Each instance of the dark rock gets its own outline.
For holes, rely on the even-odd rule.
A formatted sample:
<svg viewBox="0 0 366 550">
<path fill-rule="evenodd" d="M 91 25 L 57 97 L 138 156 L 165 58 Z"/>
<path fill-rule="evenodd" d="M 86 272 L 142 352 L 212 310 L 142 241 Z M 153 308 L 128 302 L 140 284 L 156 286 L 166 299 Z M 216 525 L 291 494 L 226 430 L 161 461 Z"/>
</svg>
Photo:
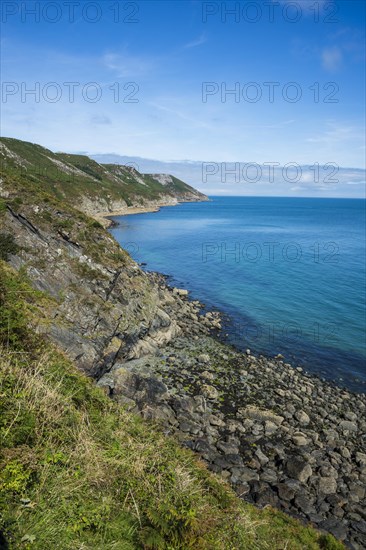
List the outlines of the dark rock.
<svg viewBox="0 0 366 550">
<path fill-rule="evenodd" d="M 298 457 L 294 456 L 287 461 L 286 466 L 286 470 L 289 476 L 296 479 L 302 483 L 306 483 L 306 482 L 312 474 L 312 468 L 302 457 L 298 456 Z"/>
<path fill-rule="evenodd" d="M 347 537 L 348 530 L 346 525 L 342 522 L 341 522 L 336 519 L 328 519 L 320 522 L 319 527 L 332 534 L 339 540 L 344 541 Z"/>
<path fill-rule="evenodd" d="M 299 490 L 299 483 L 292 480 L 288 480 L 288 481 L 278 484 L 277 487 L 278 492 L 281 499 L 285 501 L 291 501 L 295 496 Z"/>
</svg>

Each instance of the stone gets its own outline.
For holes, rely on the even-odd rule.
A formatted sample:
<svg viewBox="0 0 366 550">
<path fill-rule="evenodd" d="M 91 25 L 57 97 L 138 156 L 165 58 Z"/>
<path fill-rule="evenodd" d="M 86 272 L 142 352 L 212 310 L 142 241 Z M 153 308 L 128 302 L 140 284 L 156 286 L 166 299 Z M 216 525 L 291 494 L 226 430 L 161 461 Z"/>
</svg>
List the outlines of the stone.
<svg viewBox="0 0 366 550">
<path fill-rule="evenodd" d="M 267 421 L 269 420 L 265 421 L 265 433 L 268 437 L 269 436 L 275 433 L 278 429 L 278 425 L 271 421 Z"/>
<path fill-rule="evenodd" d="M 305 446 L 309 444 L 309 442 L 306 438 L 304 434 L 300 433 L 295 433 L 292 438 L 293 443 L 297 446 Z"/>
<path fill-rule="evenodd" d="M 339 423 L 339 426 L 342 431 L 357 432 L 358 430 L 356 423 L 350 421 L 344 420 Z"/>
<path fill-rule="evenodd" d="M 332 534 L 338 539 L 342 541 L 344 541 L 347 537 L 347 526 L 343 524 L 339 521 L 336 519 L 328 519 L 323 521 L 322 521 L 319 526 L 320 527 L 326 531 L 330 532 Z"/>
<path fill-rule="evenodd" d="M 200 427 L 197 423 L 186 420 L 184 420 L 180 422 L 179 427 L 180 430 L 185 433 L 190 433 L 194 435 L 197 435 L 200 431 Z"/>
<path fill-rule="evenodd" d="M 227 442 L 221 441 L 219 441 L 216 446 L 217 446 L 217 448 L 225 454 L 228 455 L 234 455 L 239 454 L 239 450 L 238 447 Z"/>
<path fill-rule="evenodd" d="M 320 475 L 323 477 L 330 477 L 335 479 L 338 478 L 338 473 L 336 469 L 328 463 L 326 463 L 322 465 L 320 469 Z"/>
<path fill-rule="evenodd" d="M 360 466 L 366 466 L 366 454 L 360 452 L 356 452 L 356 463 Z"/>
<path fill-rule="evenodd" d="M 275 507 L 278 503 L 278 497 L 276 493 L 266 484 L 262 484 L 266 487 L 261 487 L 259 491 L 254 494 L 254 500 L 257 506 L 270 506 Z"/>
<path fill-rule="evenodd" d="M 259 446 L 255 452 L 255 454 L 259 461 L 262 466 L 268 463 L 269 462 L 269 458 L 263 453 L 260 447 Z"/>
<path fill-rule="evenodd" d="M 296 479 L 302 483 L 306 483 L 306 482 L 313 473 L 311 466 L 300 457 L 293 457 L 287 461 L 286 466 L 286 470 L 289 476 Z"/>
<path fill-rule="evenodd" d="M 211 447 L 207 441 L 203 439 L 197 439 L 193 445 L 193 449 L 201 455 L 207 460 L 211 457 L 216 455 L 216 453 L 215 449 Z"/>
<path fill-rule="evenodd" d="M 207 354 L 200 354 L 197 358 L 200 363 L 202 363 L 206 364 L 210 362 L 210 356 Z"/>
<path fill-rule="evenodd" d="M 219 417 L 214 415 L 210 415 L 208 418 L 209 423 L 214 426 L 223 427 L 225 426 L 225 422 L 220 418 Z"/>
<path fill-rule="evenodd" d="M 358 418 L 357 414 L 354 413 L 350 411 L 347 411 L 344 415 L 345 419 L 350 421 L 353 422 L 357 422 Z"/>
<path fill-rule="evenodd" d="M 309 424 L 310 422 L 310 418 L 307 413 L 306 413 L 302 410 L 298 411 L 294 414 L 295 419 L 300 423 L 300 424 L 305 426 Z"/>
<path fill-rule="evenodd" d="M 242 498 L 250 492 L 250 487 L 248 483 L 244 482 L 240 482 L 236 484 L 234 488 L 237 495 L 241 498 Z"/>
<path fill-rule="evenodd" d="M 279 484 L 278 483 L 277 487 L 280 499 L 286 501 L 291 501 L 295 496 L 299 488 L 299 487 L 296 481 L 295 483 L 290 480 L 287 481 Z"/>
<path fill-rule="evenodd" d="M 203 386 L 202 384 L 201 390 L 202 392 L 205 397 L 212 400 L 216 400 L 219 396 L 220 395 L 217 389 L 214 387 L 210 385 L 204 384 Z"/>
<path fill-rule="evenodd" d="M 312 501 L 303 494 L 299 494 L 295 496 L 295 504 L 302 512 L 306 514 L 315 513 L 316 511 L 313 505 Z"/>
<path fill-rule="evenodd" d="M 333 478 L 329 477 L 321 477 L 319 480 L 318 486 L 319 488 L 319 492 L 324 495 L 329 495 L 333 494 L 337 492 L 337 480 Z"/>
<path fill-rule="evenodd" d="M 239 409 L 238 414 L 243 417 L 264 422 L 266 421 L 270 421 L 274 423 L 278 426 L 282 424 L 284 420 L 284 417 L 277 415 L 271 411 L 267 410 L 263 410 L 253 406 L 249 406 L 244 409 Z"/>
<path fill-rule="evenodd" d="M 278 475 L 276 471 L 272 469 L 266 468 L 260 475 L 260 479 L 265 482 L 272 484 L 276 484 L 278 480 Z"/>
<path fill-rule="evenodd" d="M 214 376 L 212 373 L 206 370 L 202 372 L 201 376 L 207 380 L 212 380 L 210 381 L 214 380 L 215 377 Z"/>
<path fill-rule="evenodd" d="M 339 450 L 340 453 L 343 458 L 349 459 L 351 456 L 351 454 L 347 447 L 341 447 Z M 366 460 L 366 456 L 365 454 L 365 458 Z"/>
<path fill-rule="evenodd" d="M 188 296 L 188 290 L 176 288 L 173 288 L 173 293 L 179 296 L 184 296 L 184 297 Z"/>
<path fill-rule="evenodd" d="M 240 479 L 243 482 L 247 482 L 252 481 L 259 480 L 259 476 L 258 472 L 247 467 L 243 467 L 241 470 Z"/>
</svg>

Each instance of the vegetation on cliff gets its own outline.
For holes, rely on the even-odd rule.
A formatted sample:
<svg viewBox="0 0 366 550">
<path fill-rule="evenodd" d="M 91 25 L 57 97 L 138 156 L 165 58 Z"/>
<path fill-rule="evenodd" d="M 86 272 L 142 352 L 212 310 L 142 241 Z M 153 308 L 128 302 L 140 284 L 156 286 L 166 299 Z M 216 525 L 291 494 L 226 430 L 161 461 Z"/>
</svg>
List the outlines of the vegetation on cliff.
<svg viewBox="0 0 366 550">
<path fill-rule="evenodd" d="M 91 213 L 96 204 L 100 211 L 106 211 L 123 206 L 133 206 L 147 204 L 152 201 L 195 200 L 207 200 L 207 197 L 180 180 L 171 176 L 165 176 L 165 180 L 151 175 L 140 174 L 134 167 L 108 164 L 102 165 L 84 155 L 60 153 L 55 153 L 39 145 L 11 138 L 0 138 L 0 163 L 1 171 L 16 180 L 31 183 L 36 189 L 40 189 Z"/>
<path fill-rule="evenodd" d="M 52 300 L 43 293 L 35 293 L 23 272 L 16 273 L 8 264 L 0 261 L 0 537 L 4 548 L 42 549 L 46 548 L 81 549 L 218 549 L 342 549 L 342 545 L 329 535 L 323 535 L 270 508 L 261 511 L 239 500 L 221 480 L 208 472 L 192 453 L 183 449 L 171 438 L 167 438 L 154 427 L 114 403 L 70 362 L 63 353 L 48 343 L 33 331 L 40 317 L 46 316 Z"/>
</svg>

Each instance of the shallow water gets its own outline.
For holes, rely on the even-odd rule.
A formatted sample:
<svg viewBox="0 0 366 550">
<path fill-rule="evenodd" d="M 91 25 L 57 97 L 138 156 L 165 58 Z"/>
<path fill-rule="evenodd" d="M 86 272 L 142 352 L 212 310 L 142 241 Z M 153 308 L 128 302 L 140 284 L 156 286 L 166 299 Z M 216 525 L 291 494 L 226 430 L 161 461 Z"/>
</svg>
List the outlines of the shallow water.
<svg viewBox="0 0 366 550">
<path fill-rule="evenodd" d="M 162 208 L 160 212 L 135 215 L 116 218 L 120 225 L 111 231 L 123 247 L 129 250 L 134 259 L 147 264 L 146 269 L 172 275 L 174 284 L 191 290 L 191 296 L 225 312 L 230 319 L 225 327 L 230 342 L 242 348 L 269 354 L 281 353 L 290 361 L 302 364 L 310 371 L 343 384 L 356 391 L 366 391 L 365 299 L 365 201 L 345 199 L 266 198 L 248 197 L 213 197 L 211 202 L 181 204 L 175 207 Z"/>
</svg>

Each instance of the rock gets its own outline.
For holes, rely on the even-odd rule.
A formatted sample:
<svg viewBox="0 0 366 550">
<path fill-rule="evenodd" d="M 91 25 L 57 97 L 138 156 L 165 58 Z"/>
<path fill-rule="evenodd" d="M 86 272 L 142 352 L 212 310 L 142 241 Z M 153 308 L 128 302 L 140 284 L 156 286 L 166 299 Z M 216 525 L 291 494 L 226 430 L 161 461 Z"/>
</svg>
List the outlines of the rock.
<svg viewBox="0 0 366 550">
<path fill-rule="evenodd" d="M 268 463 L 269 462 L 269 458 L 263 453 L 260 447 L 258 447 L 255 453 L 255 454 L 259 461 L 262 466 Z"/>
<path fill-rule="evenodd" d="M 312 474 L 312 470 L 311 466 L 300 457 L 293 457 L 287 461 L 286 466 L 286 470 L 289 476 L 296 479 L 302 483 L 306 483 L 306 482 Z"/>
<path fill-rule="evenodd" d="M 187 297 L 189 293 L 188 290 L 176 288 L 173 288 L 173 292 L 175 295 Z"/>
<path fill-rule="evenodd" d="M 353 522 L 352 526 L 358 531 L 366 535 L 366 521 L 362 520 L 360 520 L 356 522 Z"/>
<path fill-rule="evenodd" d="M 346 447 L 341 447 L 339 450 L 342 457 L 348 459 L 351 457 L 351 454 L 348 448 Z M 356 455 L 356 462 L 357 460 L 357 453 Z M 365 454 L 365 458 L 366 460 L 366 456 Z"/>
<path fill-rule="evenodd" d="M 227 442 L 221 441 L 219 441 L 216 446 L 221 451 L 225 454 L 228 455 L 238 455 L 239 453 L 239 448 L 234 445 Z"/>
<path fill-rule="evenodd" d="M 276 484 L 278 481 L 278 475 L 276 471 L 272 469 L 268 468 L 266 468 L 260 475 L 260 479 L 265 482 L 272 484 Z"/>
<path fill-rule="evenodd" d="M 296 446 L 305 446 L 309 444 L 309 442 L 306 438 L 305 435 L 300 432 L 297 432 L 293 435 L 292 440 Z"/>
<path fill-rule="evenodd" d="M 278 500 L 279 500 L 277 495 L 269 485 L 265 483 L 262 483 L 259 491 L 254 494 L 254 500 L 257 506 L 270 506 L 274 507 L 278 504 Z"/>
<path fill-rule="evenodd" d="M 298 411 L 297 411 L 294 416 L 295 418 L 300 424 L 305 426 L 309 424 L 310 422 L 310 417 L 302 410 Z"/>
<path fill-rule="evenodd" d="M 258 472 L 247 467 L 242 467 L 244 468 L 241 468 L 240 480 L 243 482 L 247 482 L 252 481 L 259 480 L 259 476 Z"/>
<path fill-rule="evenodd" d="M 249 406 L 244 409 L 239 409 L 238 413 L 242 417 L 265 422 L 266 421 L 270 421 L 277 425 L 277 426 L 281 425 L 284 420 L 284 417 L 277 415 L 271 411 L 267 410 L 263 410 L 253 406 Z"/>
<path fill-rule="evenodd" d="M 248 483 L 244 482 L 240 482 L 236 484 L 234 488 L 237 495 L 241 498 L 242 498 L 250 492 L 250 487 Z"/>
<path fill-rule="evenodd" d="M 202 392 L 205 397 L 212 400 L 216 400 L 219 396 L 220 395 L 217 389 L 214 387 L 210 385 L 204 384 L 201 389 Z"/>
<path fill-rule="evenodd" d="M 202 455 L 202 456 L 208 460 L 210 456 L 215 456 L 216 454 L 216 450 L 212 447 L 209 444 L 205 439 L 197 439 L 194 443 L 192 447 L 195 451 Z"/>
<path fill-rule="evenodd" d="M 266 422 L 265 420 L 265 432 L 266 436 L 269 436 L 275 433 L 278 429 L 278 425 L 271 421 L 267 420 Z"/>
<path fill-rule="evenodd" d="M 333 494 L 337 492 L 337 480 L 331 477 L 321 477 L 318 484 L 319 492 L 324 495 L 329 495 Z"/>
<path fill-rule="evenodd" d="M 347 530 L 348 532 L 347 526 L 343 524 L 339 521 L 336 519 L 328 519 L 323 521 L 322 521 L 319 526 L 319 527 L 332 534 L 338 539 L 342 541 L 344 541 L 347 537 Z"/>
<path fill-rule="evenodd" d="M 210 362 L 210 356 L 207 354 L 200 354 L 197 358 L 200 363 L 205 363 L 205 364 Z"/>
<path fill-rule="evenodd" d="M 344 415 L 345 419 L 353 422 L 357 422 L 358 418 L 357 414 L 354 413 L 350 411 L 347 411 Z"/>
<path fill-rule="evenodd" d="M 299 483 L 292 480 L 288 480 L 285 482 L 281 483 L 277 485 L 278 492 L 281 499 L 285 501 L 291 501 L 299 489 Z"/>
<path fill-rule="evenodd" d="M 179 427 L 182 432 L 186 433 L 190 433 L 194 435 L 198 434 L 200 431 L 200 427 L 198 423 L 192 422 L 188 420 L 183 420 L 179 423 Z"/>
<path fill-rule="evenodd" d="M 366 454 L 360 452 L 356 452 L 356 457 L 355 455 L 356 461 L 356 463 L 360 466 L 366 466 Z"/>
<path fill-rule="evenodd" d="M 295 498 L 295 504 L 302 512 L 306 514 L 315 513 L 316 511 L 313 505 L 312 501 L 303 494 L 297 494 Z"/>
<path fill-rule="evenodd" d="M 338 473 L 336 469 L 328 463 L 327 464 L 323 464 L 320 469 L 320 475 L 323 477 L 330 477 L 335 479 L 338 478 Z"/>
<path fill-rule="evenodd" d="M 208 419 L 209 423 L 214 426 L 223 427 L 226 425 L 224 421 L 220 418 L 219 417 L 212 414 L 208 417 Z"/>
<path fill-rule="evenodd" d="M 211 382 L 215 378 L 213 374 L 208 371 L 203 371 L 201 375 L 201 376 L 207 380 L 211 380 Z"/>
<path fill-rule="evenodd" d="M 356 423 L 350 421 L 344 420 L 339 423 L 339 426 L 342 431 L 357 432 L 358 430 Z"/>
</svg>

